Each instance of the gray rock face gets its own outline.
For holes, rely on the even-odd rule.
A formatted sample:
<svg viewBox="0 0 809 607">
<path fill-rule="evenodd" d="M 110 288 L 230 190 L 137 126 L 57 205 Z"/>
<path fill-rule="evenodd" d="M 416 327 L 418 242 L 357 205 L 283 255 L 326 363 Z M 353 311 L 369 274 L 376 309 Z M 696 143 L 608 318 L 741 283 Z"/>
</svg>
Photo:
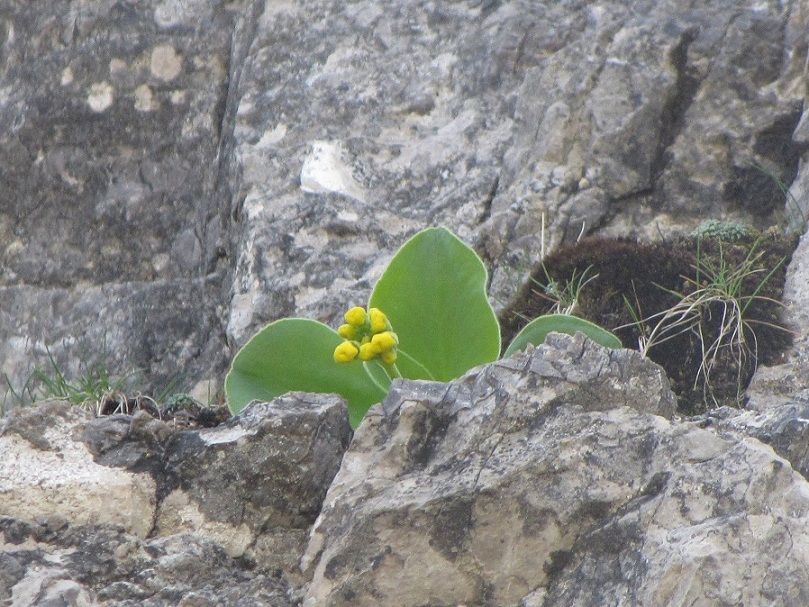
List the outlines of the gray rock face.
<svg viewBox="0 0 809 607">
<path fill-rule="evenodd" d="M 70 2 L 40 7 L 18 3 L 4 12 L 3 34 L 5 58 L 2 76 L 4 92 L 0 107 L 4 174 L 0 194 L 4 202 L 0 219 L 0 234 L 6 246 L 0 254 L 4 271 L 1 284 L 55 287 L 197 277 L 204 273 L 213 247 L 205 228 L 217 215 L 198 201 L 210 199 L 214 189 L 215 161 L 221 134 L 221 115 L 226 95 L 233 19 L 222 3 L 174 2 L 170 0 L 140 4 Z"/>
<path fill-rule="evenodd" d="M 758 441 L 727 430 L 721 433 L 672 419 L 673 400 L 659 369 L 629 351 L 609 352 L 582 339 L 556 335 L 532 352 L 482 368 L 449 385 L 401 382 L 384 403 L 360 427 L 329 492 L 303 563 L 314 575 L 303 605 L 581 605 L 797 605 L 808 599 L 809 575 L 802 563 L 809 538 L 809 484 L 784 461 Z"/>
<path fill-rule="evenodd" d="M 144 541 L 113 528 L 94 526 L 72 526 L 59 519 L 49 519 L 30 524 L 0 515 L 0 565 L 0 595 L 11 605 L 41 606 L 66 605 L 78 607 L 115 606 L 121 607 L 190 605 L 256 607 L 290 607 L 296 603 L 287 597 L 288 587 L 283 580 L 252 571 L 227 556 L 222 547 L 195 534 L 181 534 Z"/>
<path fill-rule="evenodd" d="M 267 321 L 295 314 L 333 323 L 347 306 L 363 302 L 394 250 L 420 228 L 444 223 L 479 250 L 490 270 L 492 301 L 502 309 L 545 249 L 585 233 L 655 237 L 690 229 L 707 216 L 803 231 L 809 212 L 809 120 L 805 111 L 809 12 L 803 0 L 703 3 L 642 0 L 630 3 L 590 2 L 297 2 L 170 0 L 69 2 L 11 4 L 0 11 L 0 368 L 17 389 L 52 356 L 68 377 L 99 361 L 119 375 L 140 368 L 148 392 L 182 372 L 188 382 L 221 377 L 235 350 Z M 785 365 L 761 370 L 751 386 L 749 412 L 718 412 L 690 423 L 673 418 L 673 400 L 660 370 L 628 352 L 608 353 L 584 341 L 558 338 L 530 354 L 482 368 L 449 385 L 401 382 L 360 428 L 311 530 L 350 436 L 344 409 L 333 397 L 294 395 L 256 406 L 217 429 L 181 433 L 141 415 L 100 419 L 53 403 L 0 421 L 0 600 L 15 605 L 295 605 L 306 594 L 309 605 L 809 605 L 805 416 L 809 343 L 809 245 L 804 237 L 789 270 L 785 311 L 797 334 L 795 350 Z"/>
<path fill-rule="evenodd" d="M 89 2 L 80 1 L 45 5 L 14 4 L 3 11 L 0 35 L 4 51 L 0 83 L 0 159 L 3 169 L 0 190 L 0 366 L 18 389 L 25 381 L 33 363 L 47 365 L 48 349 L 69 376 L 77 375 L 76 359 L 106 364 L 120 375 L 138 368 L 158 390 L 182 369 L 191 379 L 222 372 L 225 344 L 218 308 L 222 301 L 222 274 L 216 275 L 218 259 L 224 252 L 217 198 L 218 153 L 223 140 L 222 119 L 226 102 L 235 12 L 218 2 L 159 0 L 145 3 Z"/>
<path fill-rule="evenodd" d="M 446 224 L 479 249 L 492 271 L 491 293 L 498 307 L 507 303 L 540 255 L 544 217 L 546 248 L 587 231 L 653 236 L 690 228 L 704 217 L 722 215 L 756 223 L 799 226 L 805 203 L 807 123 L 803 113 L 807 16 L 800 1 L 683 6 L 681 2 L 487 2 L 426 4 L 409 0 L 392 5 L 366 0 L 357 3 L 167 0 L 131 3 L 73 1 L 45 6 L 15 5 L 4 12 L 0 29 L 4 58 L 0 81 L 0 319 L 0 367 L 19 389 L 35 364 L 47 365 L 49 353 L 73 375 L 77 358 L 107 363 L 114 374 L 141 368 L 146 388 L 161 389 L 179 370 L 189 382 L 221 376 L 232 355 L 263 323 L 291 314 L 333 321 L 347 305 L 363 301 L 391 254 L 409 236 L 428 225 Z M 795 198 L 788 206 L 777 180 L 791 184 Z"/>
<path fill-rule="evenodd" d="M 15 412 L 0 422 L 0 451 L 7 473 L 0 478 L 0 600 L 13 605 L 235 605 L 239 606 L 424 605 L 550 606 L 555 605 L 804 605 L 809 598 L 806 562 L 809 543 L 809 489 L 801 402 L 760 412 L 723 409 L 690 421 L 676 418 L 674 398 L 662 370 L 631 350 L 606 350 L 583 337 L 551 334 L 543 346 L 479 368 L 451 384 L 398 380 L 383 403 L 371 409 L 351 442 L 346 407 L 336 396 L 291 393 L 268 403 L 255 403 L 217 428 L 180 432 L 142 412 L 101 418 L 57 402 Z"/>
<path fill-rule="evenodd" d="M 144 413 L 95 418 L 85 411 L 58 401 L 14 412 L 0 421 L 0 455 L 5 463 L 0 481 L 0 600 L 16 605 L 49 605 L 59 597 L 71 605 L 176 605 L 180 604 L 231 605 L 290 605 L 288 594 L 300 585 L 299 563 L 312 525 L 352 434 L 343 400 L 329 395 L 289 394 L 270 403 L 254 403 L 236 418 L 211 429 L 179 432 Z"/>
</svg>

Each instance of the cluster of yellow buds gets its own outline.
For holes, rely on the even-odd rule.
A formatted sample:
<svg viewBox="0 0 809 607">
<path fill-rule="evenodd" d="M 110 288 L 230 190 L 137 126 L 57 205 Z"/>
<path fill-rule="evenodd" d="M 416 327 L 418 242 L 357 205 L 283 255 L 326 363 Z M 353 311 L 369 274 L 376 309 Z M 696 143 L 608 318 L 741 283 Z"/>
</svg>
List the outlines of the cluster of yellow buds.
<svg viewBox="0 0 809 607">
<path fill-rule="evenodd" d="M 338 329 L 338 334 L 345 339 L 334 351 L 334 361 L 341 363 L 348 363 L 358 358 L 363 361 L 369 361 L 375 358 L 379 359 L 386 365 L 393 365 L 397 358 L 398 337 L 392 330 L 390 323 L 385 314 L 376 308 L 371 308 L 367 311 L 362 307 L 357 306 L 350 309 L 345 315 L 346 324 L 341 325 Z"/>
</svg>

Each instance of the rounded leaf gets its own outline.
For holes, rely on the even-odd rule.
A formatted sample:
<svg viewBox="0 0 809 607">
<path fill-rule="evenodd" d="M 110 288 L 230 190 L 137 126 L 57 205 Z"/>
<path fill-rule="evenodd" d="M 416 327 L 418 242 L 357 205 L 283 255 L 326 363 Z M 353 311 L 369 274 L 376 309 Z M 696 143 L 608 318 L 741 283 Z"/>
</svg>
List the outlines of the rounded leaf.
<svg viewBox="0 0 809 607">
<path fill-rule="evenodd" d="M 562 333 L 572 335 L 581 332 L 600 345 L 615 349 L 624 347 L 621 342 L 614 334 L 595 324 L 580 318 L 567 315 L 553 314 L 538 317 L 526 325 L 515 337 L 505 352 L 504 357 L 508 357 L 516 352 L 524 349 L 528 344 L 539 345 L 543 343 L 550 332 Z"/>
<path fill-rule="evenodd" d="M 458 377 L 474 366 L 496 360 L 500 351 L 500 333 L 499 324 L 486 294 L 487 270 L 478 255 L 445 227 L 422 230 L 405 243 L 394 257 L 373 290 L 369 304 L 385 313 L 399 339 L 399 348 L 412 362 L 402 357 L 397 363 L 403 376 L 413 379 L 433 379 L 439 381 L 449 381 Z"/>
<path fill-rule="evenodd" d="M 266 326 L 250 339 L 235 356 L 225 382 L 225 389 L 229 408 L 235 415 L 253 400 L 268 400 L 290 391 L 298 391 L 339 394 L 347 400 L 352 428 L 356 427 L 370 406 L 381 401 L 386 393 L 375 385 L 359 362 L 337 363 L 333 357 L 334 350 L 343 340 L 335 331 L 323 324 L 312 320 L 294 318 L 280 320 Z"/>
</svg>

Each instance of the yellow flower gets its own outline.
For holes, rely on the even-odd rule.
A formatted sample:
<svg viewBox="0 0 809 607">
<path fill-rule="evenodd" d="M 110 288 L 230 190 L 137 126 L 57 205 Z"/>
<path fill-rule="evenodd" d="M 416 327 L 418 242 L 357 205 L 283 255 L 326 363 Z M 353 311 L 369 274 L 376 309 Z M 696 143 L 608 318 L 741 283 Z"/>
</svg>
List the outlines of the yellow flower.
<svg viewBox="0 0 809 607">
<path fill-rule="evenodd" d="M 378 348 L 374 344 L 369 342 L 361 345 L 359 351 L 359 356 L 360 360 L 365 361 L 369 361 L 374 358 L 375 355 L 379 353 Z"/>
<path fill-rule="evenodd" d="M 383 353 L 392 350 L 397 344 L 396 335 L 389 331 L 384 332 L 373 335 L 371 342 Z"/>
<path fill-rule="evenodd" d="M 335 348 L 334 355 L 335 361 L 346 363 L 358 359 L 366 362 L 376 358 L 380 359 L 387 365 L 393 365 L 397 357 L 396 348 L 399 342 L 396 334 L 392 332 L 390 323 L 386 315 L 381 310 L 371 307 L 368 311 L 357 305 L 344 314 L 347 324 L 341 325 L 336 332 L 347 341 Z"/>
<path fill-rule="evenodd" d="M 372 333 L 380 333 L 389 329 L 388 319 L 385 314 L 376 308 L 369 308 L 369 314 Z"/>
<path fill-rule="evenodd" d="M 357 306 L 350 309 L 345 315 L 345 319 L 347 323 L 356 327 L 360 327 L 364 325 L 367 319 L 366 311 L 363 307 Z"/>
<path fill-rule="evenodd" d="M 351 341 L 344 341 L 334 349 L 334 361 L 340 363 L 348 363 L 353 361 L 357 356 L 359 352 L 356 346 Z"/>
<path fill-rule="evenodd" d="M 357 329 L 354 325 L 348 324 L 343 324 L 338 328 L 337 333 L 345 339 L 349 340 L 353 340 L 357 339 L 358 335 Z"/>
</svg>

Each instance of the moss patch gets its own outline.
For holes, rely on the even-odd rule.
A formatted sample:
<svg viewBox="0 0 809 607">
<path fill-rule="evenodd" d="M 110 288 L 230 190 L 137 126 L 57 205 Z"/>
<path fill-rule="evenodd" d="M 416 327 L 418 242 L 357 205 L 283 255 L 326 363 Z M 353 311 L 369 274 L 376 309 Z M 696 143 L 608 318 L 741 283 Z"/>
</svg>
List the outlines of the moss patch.
<svg viewBox="0 0 809 607">
<path fill-rule="evenodd" d="M 586 272 L 591 279 L 581 290 L 573 313 L 613 331 L 626 347 L 638 348 L 639 341 L 655 324 L 655 318 L 704 286 L 711 273 L 707 269 L 732 271 L 746 268 L 739 290 L 746 306 L 744 313 L 744 340 L 748 351 L 743 357 L 727 346 L 717 349 L 708 385 L 702 371 L 704 345 L 717 338 L 724 309 L 720 301 L 707 305 L 698 324 L 648 350 L 648 357 L 665 369 L 677 395 L 681 412 L 688 414 L 697 413 L 715 405 L 742 404 L 744 392 L 757 365 L 776 363 L 791 343 L 791 334 L 783 327 L 781 302 L 787 264 L 797 244 L 797 237 L 768 234 L 763 236 L 748 235 L 729 241 L 693 236 L 658 242 L 639 242 L 629 239 L 590 238 L 552 252 L 535 270 L 513 306 L 502 315 L 503 342 L 508 343 L 529 320 L 551 311 L 554 303 L 548 294 L 550 284 L 562 285 Z M 637 324 L 638 318 L 648 320 Z"/>
</svg>

